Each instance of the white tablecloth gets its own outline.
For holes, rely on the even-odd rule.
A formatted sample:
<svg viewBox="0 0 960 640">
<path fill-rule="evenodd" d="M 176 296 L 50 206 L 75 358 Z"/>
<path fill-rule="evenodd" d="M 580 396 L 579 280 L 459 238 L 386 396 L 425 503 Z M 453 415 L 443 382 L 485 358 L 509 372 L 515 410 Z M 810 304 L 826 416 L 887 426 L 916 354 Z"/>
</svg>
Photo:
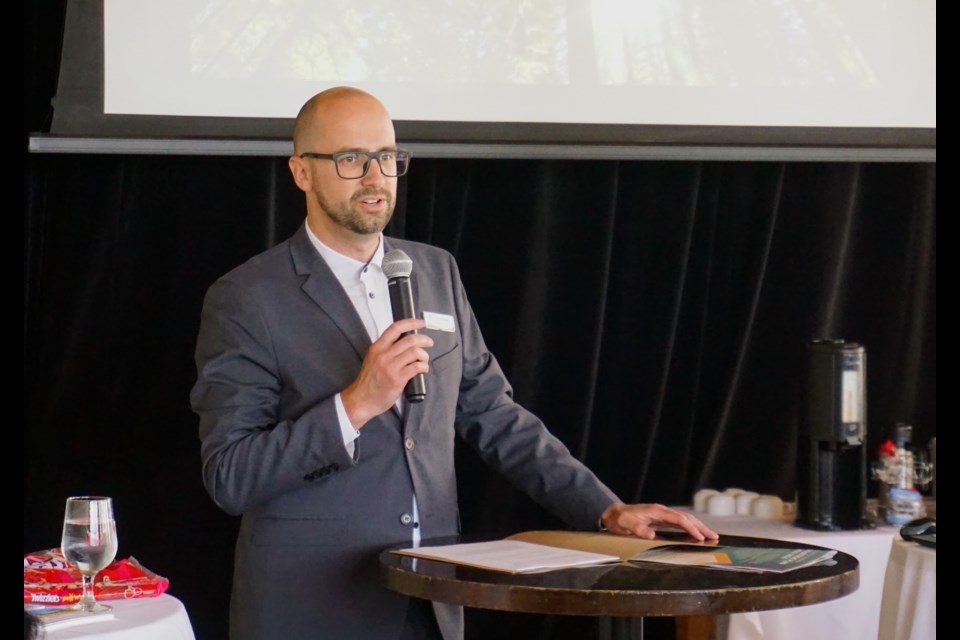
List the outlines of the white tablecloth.
<svg viewBox="0 0 960 640">
<path fill-rule="evenodd" d="M 898 538 L 891 549 L 884 580 L 880 617 L 879 640 L 934 640 L 936 636 L 936 550 L 911 542 L 906 542 Z"/>
<path fill-rule="evenodd" d="M 877 640 L 884 578 L 893 540 L 898 535 L 899 527 L 884 526 L 874 529 L 834 532 L 822 532 L 795 527 L 790 519 L 768 520 L 745 516 L 714 516 L 698 513 L 697 517 L 720 534 L 736 535 L 778 539 L 815 545 L 838 550 L 856 557 L 860 563 L 859 588 L 854 592 L 836 600 L 818 604 L 786 609 L 722 616 L 718 618 L 718 637 L 730 640 L 807 640 L 816 639 Z"/>
<path fill-rule="evenodd" d="M 86 623 L 59 629 L 55 627 L 41 631 L 40 640 L 96 639 L 111 640 L 196 640 L 186 609 L 179 600 L 167 594 L 161 596 L 126 600 L 112 600 L 105 603 L 113 608 L 114 619 Z"/>
</svg>

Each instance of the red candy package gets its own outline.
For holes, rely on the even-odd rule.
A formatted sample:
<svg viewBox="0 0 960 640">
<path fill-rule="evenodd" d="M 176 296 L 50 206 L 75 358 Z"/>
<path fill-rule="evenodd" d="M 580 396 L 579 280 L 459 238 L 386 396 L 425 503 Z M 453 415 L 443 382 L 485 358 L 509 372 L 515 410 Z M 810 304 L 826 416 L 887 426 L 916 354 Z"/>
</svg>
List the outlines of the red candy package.
<svg viewBox="0 0 960 640">
<path fill-rule="evenodd" d="M 63 605 L 78 603 L 82 594 L 82 576 L 78 569 L 68 565 L 59 548 L 24 554 L 24 602 Z M 94 594 L 97 601 L 157 596 L 165 592 L 169 585 L 169 580 L 146 569 L 133 557 L 113 562 L 97 574 L 94 585 Z"/>
</svg>

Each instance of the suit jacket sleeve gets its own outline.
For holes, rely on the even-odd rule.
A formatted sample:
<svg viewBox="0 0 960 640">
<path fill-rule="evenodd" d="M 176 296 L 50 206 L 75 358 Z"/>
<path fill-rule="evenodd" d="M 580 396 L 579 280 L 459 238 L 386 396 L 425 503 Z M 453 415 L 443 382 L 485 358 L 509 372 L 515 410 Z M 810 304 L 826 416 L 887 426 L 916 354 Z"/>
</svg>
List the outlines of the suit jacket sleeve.
<svg viewBox="0 0 960 640">
<path fill-rule="evenodd" d="M 205 297 L 196 351 L 198 379 L 191 393 L 191 402 L 200 419 L 202 470 L 205 487 L 215 502 L 228 513 L 239 514 L 280 495 L 303 487 L 305 482 L 356 464 L 346 450 L 338 423 L 333 393 L 294 417 L 284 417 L 281 406 L 285 373 L 275 347 L 270 318 L 263 299 L 252 290 L 226 277 L 213 284 Z"/>
<path fill-rule="evenodd" d="M 540 419 L 514 401 L 512 389 L 495 358 L 487 349 L 458 275 L 456 275 L 455 305 L 458 311 L 463 349 L 463 370 L 457 409 L 456 427 L 459 434 L 474 448 L 484 460 L 537 502 L 572 526 L 581 529 L 597 529 L 601 513 L 619 498 L 573 455 L 565 445 L 548 431 Z"/>
</svg>

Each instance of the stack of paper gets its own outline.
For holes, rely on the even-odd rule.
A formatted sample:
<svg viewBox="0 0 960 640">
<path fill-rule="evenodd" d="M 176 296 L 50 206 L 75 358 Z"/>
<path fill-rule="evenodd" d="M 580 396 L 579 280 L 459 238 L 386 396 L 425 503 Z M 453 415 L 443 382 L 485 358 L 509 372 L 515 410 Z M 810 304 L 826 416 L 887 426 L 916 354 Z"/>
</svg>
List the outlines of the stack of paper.
<svg viewBox="0 0 960 640">
<path fill-rule="evenodd" d="M 831 550 L 783 548 L 740 547 L 722 546 L 707 550 L 684 546 L 654 549 L 639 555 L 634 560 L 650 562 L 691 566 L 699 566 L 749 572 L 772 572 L 779 573 L 830 562 L 836 551 Z"/>
<path fill-rule="evenodd" d="M 783 572 L 830 562 L 836 550 L 777 547 L 774 539 L 765 547 L 720 546 L 715 542 L 680 541 L 661 538 L 650 540 L 602 532 L 530 531 L 513 535 L 503 540 L 398 550 L 393 553 L 513 573 L 526 573 L 618 562 L 650 562 L 686 566 L 697 566 L 730 570 L 761 572 Z"/>
<path fill-rule="evenodd" d="M 92 612 L 80 611 L 67 606 L 25 605 L 26 611 L 39 620 L 44 629 L 48 630 L 59 629 L 96 622 L 100 622 L 114 619 L 114 614 L 112 610 L 108 610 Z"/>
<path fill-rule="evenodd" d="M 513 573 L 530 573 L 557 569 L 617 562 L 621 559 L 615 556 L 507 539 L 487 542 L 459 544 L 399 550 L 394 553 Z"/>
</svg>

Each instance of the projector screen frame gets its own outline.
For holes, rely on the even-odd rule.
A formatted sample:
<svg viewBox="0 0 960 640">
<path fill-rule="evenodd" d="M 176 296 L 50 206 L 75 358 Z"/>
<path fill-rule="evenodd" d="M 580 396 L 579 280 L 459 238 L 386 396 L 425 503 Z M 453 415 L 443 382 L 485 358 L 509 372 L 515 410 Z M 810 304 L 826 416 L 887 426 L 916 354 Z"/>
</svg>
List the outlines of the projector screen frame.
<svg viewBox="0 0 960 640">
<path fill-rule="evenodd" d="M 418 157 L 451 158 L 638 159 L 715 160 L 936 162 L 936 128 L 718 126 L 534 123 L 509 122 L 436 122 L 400 120 L 395 122 L 398 139 Z M 33 133 L 28 140 L 31 153 L 86 153 L 285 156 L 291 152 L 292 118 L 255 118 L 122 115 L 104 113 L 104 67 L 103 0 L 75 0 L 68 3 L 57 96 L 53 99 L 54 115 L 50 131 Z"/>
</svg>

